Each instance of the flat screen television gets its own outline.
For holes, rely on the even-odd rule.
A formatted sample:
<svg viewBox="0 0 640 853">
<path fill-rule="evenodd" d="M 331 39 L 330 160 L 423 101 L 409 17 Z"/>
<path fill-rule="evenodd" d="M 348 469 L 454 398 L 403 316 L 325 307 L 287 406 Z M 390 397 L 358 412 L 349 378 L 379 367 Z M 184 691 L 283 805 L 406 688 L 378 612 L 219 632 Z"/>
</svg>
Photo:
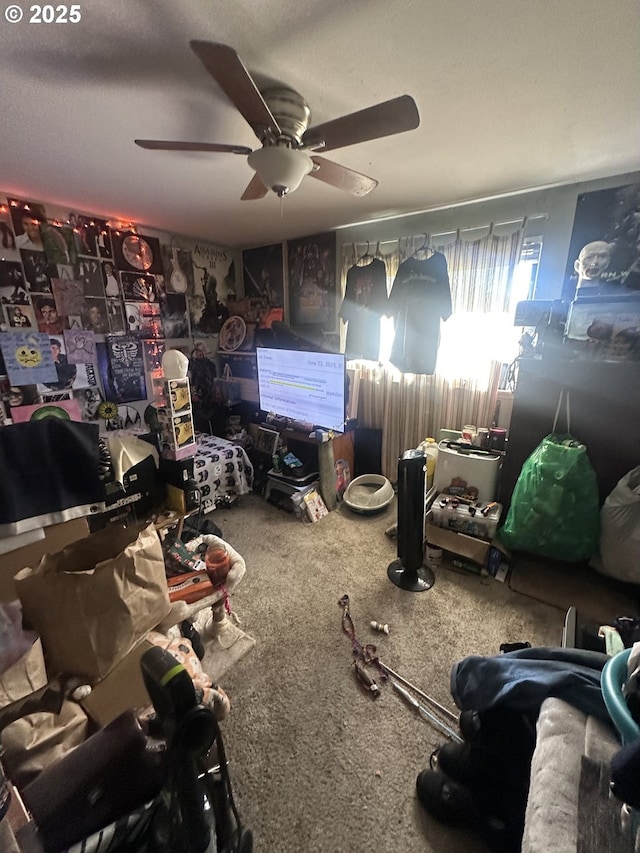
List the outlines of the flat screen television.
<svg viewBox="0 0 640 853">
<path fill-rule="evenodd" d="M 261 410 L 283 417 L 312 424 L 317 427 L 343 432 L 345 420 L 345 377 L 346 363 L 344 354 L 257 347 L 257 358 L 259 405 Z"/>
</svg>

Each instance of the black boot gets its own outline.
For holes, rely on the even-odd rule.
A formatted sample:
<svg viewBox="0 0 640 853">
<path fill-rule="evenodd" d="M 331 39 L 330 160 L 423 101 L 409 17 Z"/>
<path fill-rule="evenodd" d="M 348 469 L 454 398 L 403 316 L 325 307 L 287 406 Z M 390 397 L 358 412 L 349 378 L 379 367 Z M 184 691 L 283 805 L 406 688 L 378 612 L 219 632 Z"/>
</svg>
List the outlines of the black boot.
<svg viewBox="0 0 640 853">
<path fill-rule="evenodd" d="M 435 766 L 449 777 L 459 783 L 472 789 L 483 789 L 484 769 L 481 750 L 466 742 L 462 743 L 447 742 L 441 746 L 435 754 Z"/>
<path fill-rule="evenodd" d="M 535 744 L 535 723 L 524 715 L 510 709 L 496 708 L 484 712 L 464 711 L 460 719 L 460 728 L 465 739 L 464 743 L 446 743 L 434 754 L 432 764 L 457 783 L 466 787 L 480 800 L 484 809 L 503 820 L 508 827 L 508 836 L 515 839 L 522 836 L 529 784 L 530 764 Z"/>
<path fill-rule="evenodd" d="M 519 849 L 519 842 L 514 843 L 509 834 L 508 828 L 504 821 L 487 811 L 477 794 L 450 778 L 440 770 L 424 770 L 418 776 L 416 782 L 417 797 L 425 809 L 439 821 L 453 827 L 470 830 L 479 836 L 490 849 L 496 853 L 517 853 Z"/>
<path fill-rule="evenodd" d="M 459 719 L 459 725 L 461 733 L 464 739 L 464 743 L 446 742 L 432 755 L 431 767 L 441 769 L 447 776 L 463 785 L 473 788 L 482 786 L 483 770 L 481 729 L 480 716 L 475 709 L 461 712 Z"/>
</svg>

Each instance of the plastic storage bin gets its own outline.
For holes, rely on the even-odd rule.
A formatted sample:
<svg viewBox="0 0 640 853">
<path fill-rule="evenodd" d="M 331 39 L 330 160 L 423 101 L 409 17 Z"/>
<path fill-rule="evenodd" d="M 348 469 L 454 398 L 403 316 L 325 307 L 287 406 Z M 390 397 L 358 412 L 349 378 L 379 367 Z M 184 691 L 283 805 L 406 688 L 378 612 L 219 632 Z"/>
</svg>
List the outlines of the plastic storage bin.
<svg viewBox="0 0 640 853">
<path fill-rule="evenodd" d="M 484 517 L 481 511 L 488 502 L 480 502 L 477 506 L 470 508 L 468 504 L 461 503 L 456 506 L 452 505 L 453 496 L 445 494 L 438 494 L 431 506 L 431 520 L 436 526 L 462 533 L 479 538 L 490 540 L 494 537 L 503 507 L 497 502 Z"/>
<path fill-rule="evenodd" d="M 503 455 L 469 445 L 458 447 L 453 442 L 441 441 L 439 445 L 434 477 L 435 492 L 439 493 L 445 490 L 458 489 L 461 494 L 470 490 L 479 501 L 492 502 L 497 498 L 499 476 Z"/>
</svg>

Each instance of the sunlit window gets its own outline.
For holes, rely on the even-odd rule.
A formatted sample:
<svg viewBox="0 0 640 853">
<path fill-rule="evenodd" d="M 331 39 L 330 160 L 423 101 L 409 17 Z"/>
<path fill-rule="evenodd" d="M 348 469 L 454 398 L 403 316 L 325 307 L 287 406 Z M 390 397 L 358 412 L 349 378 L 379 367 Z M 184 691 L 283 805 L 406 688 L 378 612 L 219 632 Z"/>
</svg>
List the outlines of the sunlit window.
<svg viewBox="0 0 640 853">
<path fill-rule="evenodd" d="M 473 379 L 482 384 L 488 383 L 492 360 L 509 365 L 519 353 L 518 342 L 523 331 L 514 325 L 515 309 L 518 302 L 532 297 L 534 293 L 542 244 L 541 237 L 524 241 L 519 261 L 515 267 L 509 289 L 508 308 L 505 312 L 455 312 L 442 326 L 441 338 L 436 369 L 436 373 L 450 381 Z M 380 360 L 388 364 L 394 337 L 394 325 L 392 319 L 382 318 Z M 509 272 L 498 268 L 494 275 L 495 281 Z"/>
</svg>

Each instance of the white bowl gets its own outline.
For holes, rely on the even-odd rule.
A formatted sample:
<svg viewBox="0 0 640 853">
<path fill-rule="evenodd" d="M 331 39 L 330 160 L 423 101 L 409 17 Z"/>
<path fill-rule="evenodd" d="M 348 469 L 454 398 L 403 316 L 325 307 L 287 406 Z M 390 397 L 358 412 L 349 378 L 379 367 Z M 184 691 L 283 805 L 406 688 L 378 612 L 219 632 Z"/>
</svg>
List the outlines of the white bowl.
<svg viewBox="0 0 640 853">
<path fill-rule="evenodd" d="M 343 497 L 344 502 L 352 511 L 364 514 L 370 514 L 380 512 L 388 506 L 394 497 L 394 491 L 391 483 L 386 477 L 376 474 L 366 474 L 355 478 L 348 486 Z"/>
</svg>

